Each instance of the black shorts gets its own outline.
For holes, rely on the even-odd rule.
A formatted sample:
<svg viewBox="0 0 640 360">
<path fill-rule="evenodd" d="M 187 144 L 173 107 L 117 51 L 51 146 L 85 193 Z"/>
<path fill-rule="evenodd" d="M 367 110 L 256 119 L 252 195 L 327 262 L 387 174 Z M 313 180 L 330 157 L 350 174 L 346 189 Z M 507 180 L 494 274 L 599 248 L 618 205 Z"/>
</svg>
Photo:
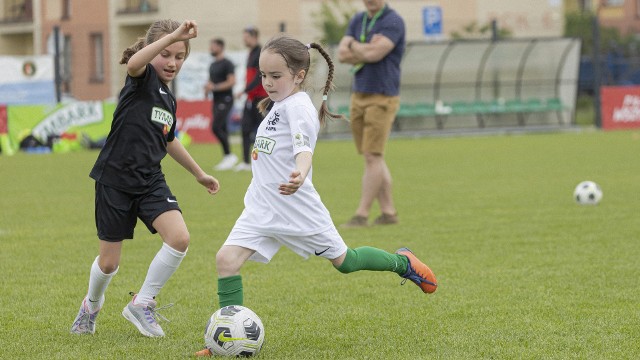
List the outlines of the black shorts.
<svg viewBox="0 0 640 360">
<path fill-rule="evenodd" d="M 152 225 L 153 221 L 162 213 L 172 210 L 180 210 L 176 199 L 165 182 L 161 181 L 154 185 L 145 194 L 130 194 L 96 182 L 95 189 L 95 218 L 98 238 L 105 241 L 118 242 L 124 239 L 133 239 L 134 229 L 137 223 L 137 218 L 141 219 L 153 235 L 157 232 Z"/>
</svg>

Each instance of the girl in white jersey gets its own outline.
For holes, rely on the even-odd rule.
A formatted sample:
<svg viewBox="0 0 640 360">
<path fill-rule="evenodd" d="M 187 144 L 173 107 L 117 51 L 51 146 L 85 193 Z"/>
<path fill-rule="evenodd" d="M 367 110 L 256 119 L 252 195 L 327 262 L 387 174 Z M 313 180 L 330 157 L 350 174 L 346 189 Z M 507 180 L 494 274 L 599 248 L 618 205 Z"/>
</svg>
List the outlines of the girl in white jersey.
<svg viewBox="0 0 640 360">
<path fill-rule="evenodd" d="M 283 34 L 272 39 L 262 48 L 259 62 L 263 85 L 269 96 L 260 103 L 260 111 L 270 110 L 258 128 L 252 156 L 252 166 L 253 178 L 245 196 L 245 208 L 216 257 L 219 303 L 220 307 L 231 305 L 243 305 L 243 289 L 240 269 L 247 260 L 268 263 L 283 245 L 305 258 L 311 255 L 321 256 L 329 260 L 338 271 L 346 273 L 362 270 L 391 271 L 414 282 L 426 293 L 434 292 L 437 286 L 435 276 L 429 268 L 415 257 L 409 249 L 401 248 L 394 254 L 372 247 L 348 248 L 337 231 L 328 212 L 312 183 L 312 157 L 320 127 L 327 118 L 341 118 L 328 111 L 326 103 L 328 93 L 331 88 L 334 68 L 332 60 L 320 45 L 314 43 L 307 45 Z M 310 66 L 310 49 L 316 49 L 327 62 L 329 70 L 320 111 L 316 111 L 308 94 L 301 90 Z M 209 355 L 208 349 L 204 349 L 199 355 Z"/>
</svg>

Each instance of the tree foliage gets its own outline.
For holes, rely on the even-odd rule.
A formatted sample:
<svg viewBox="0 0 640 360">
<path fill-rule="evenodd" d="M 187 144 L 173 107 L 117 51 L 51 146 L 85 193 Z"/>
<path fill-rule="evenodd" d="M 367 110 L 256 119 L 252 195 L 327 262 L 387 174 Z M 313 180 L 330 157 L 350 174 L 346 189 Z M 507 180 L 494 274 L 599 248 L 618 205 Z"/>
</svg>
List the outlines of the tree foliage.
<svg viewBox="0 0 640 360">
<path fill-rule="evenodd" d="M 594 19 L 595 15 L 591 12 L 571 12 L 565 15 L 565 23 L 564 36 L 579 38 L 583 41 L 581 50 L 582 54 L 590 55 L 593 54 L 594 41 L 593 32 Z M 618 29 L 610 27 L 600 26 L 600 47 L 601 53 L 617 52 L 621 54 L 632 55 L 633 52 L 637 52 L 639 42 L 634 39 L 632 35 L 623 36 Z"/>
<path fill-rule="evenodd" d="M 322 1 L 320 11 L 314 15 L 317 20 L 315 25 L 322 31 L 323 36 L 321 40 L 323 42 L 330 45 L 338 44 L 341 39 L 344 35 L 351 17 L 358 11 L 352 7 L 350 2 L 335 0 L 331 0 L 329 1 Z"/>
<path fill-rule="evenodd" d="M 465 39 L 490 39 L 492 36 L 491 27 L 491 23 L 480 24 L 475 21 L 463 26 L 461 30 L 452 31 L 450 34 L 452 39 L 456 40 Z M 501 39 L 508 38 L 512 36 L 512 32 L 506 28 L 502 28 L 498 27 L 497 32 L 498 38 Z"/>
</svg>

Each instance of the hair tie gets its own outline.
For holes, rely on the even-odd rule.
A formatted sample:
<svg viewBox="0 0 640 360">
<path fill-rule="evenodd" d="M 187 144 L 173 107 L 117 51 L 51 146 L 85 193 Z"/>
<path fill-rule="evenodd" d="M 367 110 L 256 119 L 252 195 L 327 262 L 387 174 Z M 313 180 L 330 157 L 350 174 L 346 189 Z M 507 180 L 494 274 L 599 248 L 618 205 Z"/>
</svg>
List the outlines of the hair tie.
<svg viewBox="0 0 640 360">
<path fill-rule="evenodd" d="M 306 44 L 307 49 L 310 49 L 311 48 L 311 44 Z"/>
<path fill-rule="evenodd" d="M 327 95 L 323 95 L 322 99 L 323 101 L 327 101 L 328 100 L 328 96 Z"/>
</svg>

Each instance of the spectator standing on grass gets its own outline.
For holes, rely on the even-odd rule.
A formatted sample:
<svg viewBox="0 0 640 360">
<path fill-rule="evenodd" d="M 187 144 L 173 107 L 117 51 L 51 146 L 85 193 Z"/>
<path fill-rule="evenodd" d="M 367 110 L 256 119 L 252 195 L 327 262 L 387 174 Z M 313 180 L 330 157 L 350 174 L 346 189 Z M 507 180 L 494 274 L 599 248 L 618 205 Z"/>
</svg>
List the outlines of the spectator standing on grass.
<svg viewBox="0 0 640 360">
<path fill-rule="evenodd" d="M 238 160 L 237 156 L 231 152 L 227 127 L 227 122 L 234 105 L 234 97 L 232 91 L 235 84 L 235 65 L 224 55 L 225 45 L 224 40 L 220 38 L 213 38 L 210 43 L 210 53 L 214 58 L 214 62 L 210 65 L 209 74 L 209 80 L 205 86 L 205 98 L 211 92 L 213 96 L 212 107 L 213 120 L 212 125 L 212 131 L 219 141 L 223 151 L 223 159 L 213 168 L 216 170 L 228 170 L 232 168 Z"/>
<path fill-rule="evenodd" d="M 366 10 L 351 17 L 345 36 L 341 39 L 338 49 L 338 58 L 340 62 L 351 64 L 354 78 L 350 103 L 350 124 L 356 148 L 359 154 L 363 155 L 365 165 L 359 204 L 354 216 L 343 227 L 361 227 L 368 226 L 369 213 L 375 200 L 379 203 L 381 214 L 372 222 L 377 225 L 397 224 L 398 216 L 392 193 L 392 176 L 384 158 L 385 147 L 399 107 L 400 73 L 400 64 L 405 47 L 405 25 L 402 18 L 382 0 L 363 0 Z"/>
<path fill-rule="evenodd" d="M 363 270 L 393 272 L 417 285 L 426 293 L 435 292 L 437 285 L 434 273 L 407 248 L 400 248 L 394 253 L 367 246 L 352 249 L 347 246 L 333 224 L 330 214 L 322 202 L 313 184 L 312 177 L 312 160 L 320 127 L 326 120 L 341 117 L 327 110 L 327 97 L 332 85 L 334 66 L 332 59 L 318 43 L 305 44 L 288 36 L 280 35 L 265 44 L 259 59 L 262 82 L 269 96 L 258 107 L 266 116 L 259 126 L 252 155 L 252 167 L 253 177 L 244 199 L 245 208 L 216 256 L 216 264 L 218 279 L 218 299 L 220 307 L 244 304 L 243 285 L 240 270 L 247 260 L 268 263 L 283 245 L 306 259 L 312 255 L 327 259 L 339 272 L 346 274 Z M 323 100 L 318 112 L 314 106 L 309 95 L 303 89 L 309 71 L 311 51 L 317 51 L 325 60 L 330 70 L 323 90 Z M 196 355 L 211 356 L 209 349 L 200 350 Z"/>
<path fill-rule="evenodd" d="M 189 243 L 189 234 L 177 200 L 167 185 L 161 166 L 161 160 L 168 154 L 188 171 L 213 195 L 218 191 L 219 185 L 216 179 L 202 170 L 175 136 L 176 118 L 176 100 L 169 86 L 179 72 L 190 51 L 189 40 L 197 36 L 197 23 L 188 20 L 181 23 L 170 20 L 158 20 L 150 26 L 145 36 L 124 51 L 120 63 L 127 65 L 127 75 L 114 115 L 110 133 L 89 176 L 95 180 L 95 218 L 100 251 L 91 267 L 88 289 L 71 329 L 74 334 L 91 334 L 95 332 L 96 320 L 105 300 L 106 289 L 119 267 L 123 240 L 132 239 L 138 217 L 151 232 L 160 234 L 163 244 L 151 263 L 141 288 L 121 313 L 144 335 L 150 337 L 161 337 L 166 334 L 157 322 L 158 309 L 155 298 L 168 280 L 177 269 L 186 254 Z"/>
<path fill-rule="evenodd" d="M 241 126 L 243 153 L 243 157 L 242 162 L 238 163 L 234 168 L 235 171 L 251 171 L 250 158 L 251 148 L 254 142 L 257 129 L 263 118 L 258 109 L 258 104 L 268 96 L 262 85 L 259 69 L 259 59 L 261 48 L 259 41 L 259 32 L 257 28 L 253 27 L 248 27 L 243 30 L 243 41 L 245 45 L 249 50 L 247 61 L 246 74 L 246 82 L 245 89 L 236 95 L 236 99 L 246 94 L 246 100 L 241 122 Z"/>
</svg>

